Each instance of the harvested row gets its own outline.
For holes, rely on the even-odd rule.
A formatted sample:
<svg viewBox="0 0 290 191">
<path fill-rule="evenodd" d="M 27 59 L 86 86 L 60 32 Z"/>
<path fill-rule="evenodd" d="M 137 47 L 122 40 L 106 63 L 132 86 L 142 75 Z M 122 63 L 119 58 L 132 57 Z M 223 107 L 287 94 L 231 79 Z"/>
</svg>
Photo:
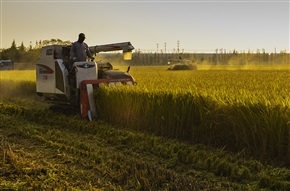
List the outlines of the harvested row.
<svg viewBox="0 0 290 191">
<path fill-rule="evenodd" d="M 148 138 L 123 131 L 118 132 L 101 124 L 96 124 L 80 121 L 76 118 L 71 118 L 64 116 L 57 116 L 38 111 L 38 118 L 33 118 L 33 112 L 27 110 L 27 109 L 10 104 L 1 104 L 1 118 L 5 120 L 5 124 L 1 123 L 0 127 L 2 144 L 1 142 L 1 171 L 2 175 L 0 187 L 4 189 L 12 185 L 16 189 L 71 189 L 88 190 L 99 189 L 122 190 L 188 190 L 230 187 L 227 185 L 220 186 L 218 179 L 209 181 L 205 179 L 206 173 L 198 172 L 194 170 L 188 175 L 182 173 L 174 170 L 174 166 L 167 168 L 165 163 L 162 158 L 156 157 L 148 150 L 144 150 L 145 154 L 134 151 L 137 146 L 136 142 L 130 141 L 141 137 L 141 145 L 145 146 L 144 142 Z M 156 146 L 160 149 L 163 141 L 156 138 L 151 138 L 156 142 Z M 171 165 L 179 165 L 178 160 Z M 240 187 L 232 185 L 232 189 Z"/>
<path fill-rule="evenodd" d="M 255 160 L 245 160 L 242 155 L 236 155 L 200 145 L 191 145 L 154 136 L 116 129 L 99 122 L 89 122 L 81 120 L 77 117 L 58 115 L 48 112 L 45 107 L 41 109 L 31 108 L 24 104 L 15 104 L 0 103 L 1 122 L 0 120 L 1 143 L 0 147 L 1 189 L 32 189 L 43 190 L 47 189 L 72 190 L 96 190 L 100 189 L 111 190 L 220 190 L 272 189 L 289 190 L 290 169 L 267 167 Z"/>
</svg>

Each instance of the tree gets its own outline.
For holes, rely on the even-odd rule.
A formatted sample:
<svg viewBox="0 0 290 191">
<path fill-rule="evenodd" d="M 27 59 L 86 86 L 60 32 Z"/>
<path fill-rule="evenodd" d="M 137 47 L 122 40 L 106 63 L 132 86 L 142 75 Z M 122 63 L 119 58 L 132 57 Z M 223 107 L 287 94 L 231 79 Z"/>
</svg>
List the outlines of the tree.
<svg viewBox="0 0 290 191">
<path fill-rule="evenodd" d="M 21 52 L 25 52 L 26 49 L 23 43 L 23 40 L 20 47 L 19 48 L 20 53 Z"/>
<path fill-rule="evenodd" d="M 33 49 L 32 44 L 32 42 L 30 40 L 29 51 L 31 51 Z"/>
<path fill-rule="evenodd" d="M 14 39 L 10 48 L 11 51 L 16 51 L 17 47 L 16 49 L 16 44 Z"/>
<path fill-rule="evenodd" d="M 1 54 L 1 58 L 4 59 L 9 59 L 14 60 L 18 59 L 19 55 L 18 50 L 17 51 L 15 40 L 13 40 L 13 41 L 10 48 L 2 51 Z"/>
</svg>

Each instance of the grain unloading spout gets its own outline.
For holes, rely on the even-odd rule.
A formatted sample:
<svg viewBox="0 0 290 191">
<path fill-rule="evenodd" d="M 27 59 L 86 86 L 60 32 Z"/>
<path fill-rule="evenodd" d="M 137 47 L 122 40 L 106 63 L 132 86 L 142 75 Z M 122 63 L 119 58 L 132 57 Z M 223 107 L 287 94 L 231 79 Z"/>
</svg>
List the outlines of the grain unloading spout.
<svg viewBox="0 0 290 191">
<path fill-rule="evenodd" d="M 117 51 L 122 50 L 123 52 L 123 56 L 124 60 L 131 60 L 132 58 L 132 50 L 134 50 L 134 46 L 129 42 L 123 42 L 121 43 L 115 43 L 102 45 L 90 46 L 89 48 L 91 53 L 95 54 L 100 52 Z"/>
</svg>

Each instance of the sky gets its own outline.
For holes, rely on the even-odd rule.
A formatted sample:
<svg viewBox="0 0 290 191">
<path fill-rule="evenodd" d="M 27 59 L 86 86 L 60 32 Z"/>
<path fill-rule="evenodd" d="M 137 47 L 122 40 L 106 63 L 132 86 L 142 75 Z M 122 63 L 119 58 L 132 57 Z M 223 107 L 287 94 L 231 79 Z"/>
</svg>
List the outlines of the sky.
<svg viewBox="0 0 290 191">
<path fill-rule="evenodd" d="M 290 0 L 254 0 L 250 1 L 244 0 L 172 0 L 168 1 L 162 0 L 129 0 L 125 1 L 119 0 L 110 1 L 88 0 L 79 1 L 75 0 L 0 0 L 1 23 L 0 38 L 0 48 L 10 48 L 14 39 L 18 47 L 23 42 L 25 46 L 35 45 L 36 41 L 58 38 L 64 41 L 76 41 L 79 33 L 85 33 L 88 46 L 130 41 L 136 49 L 145 52 L 173 52 L 178 50 L 182 52 L 214 52 L 218 49 L 228 52 L 235 50 L 240 52 L 250 50 L 254 52 L 265 49 L 266 52 L 285 51 L 289 52 L 290 42 L 289 36 L 290 26 L 289 18 Z"/>
</svg>

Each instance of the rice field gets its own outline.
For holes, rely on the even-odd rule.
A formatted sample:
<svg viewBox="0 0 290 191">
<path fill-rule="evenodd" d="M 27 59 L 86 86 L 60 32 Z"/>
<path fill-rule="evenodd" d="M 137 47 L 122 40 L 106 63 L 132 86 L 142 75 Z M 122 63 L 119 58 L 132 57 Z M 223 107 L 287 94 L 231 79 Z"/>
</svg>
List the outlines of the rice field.
<svg viewBox="0 0 290 191">
<path fill-rule="evenodd" d="M 127 87 L 121 88 L 107 87 L 96 93 L 96 101 L 98 105 L 100 118 L 115 124 L 121 124 L 129 129 L 145 131 L 159 135 L 188 141 L 194 143 L 202 143 L 226 148 L 230 150 L 238 151 L 242 150 L 261 159 L 274 159 L 289 161 L 290 133 L 289 129 L 290 115 L 290 82 L 289 84 L 290 74 L 287 67 L 278 70 L 256 66 L 256 70 L 250 69 L 239 70 L 218 68 L 211 70 L 202 69 L 194 71 L 167 71 L 165 67 L 133 68 L 131 72 L 138 82 L 137 87 Z"/>
<path fill-rule="evenodd" d="M 96 100 L 99 119 L 106 121 L 115 125 L 121 126 L 129 129 L 152 133 L 161 136 L 173 138 L 194 143 L 200 143 L 230 150 L 237 152 L 243 151 L 252 156 L 265 160 L 290 161 L 290 155 L 290 82 L 289 65 L 268 65 L 262 66 L 256 65 L 254 66 L 199 66 L 198 70 L 186 71 L 168 71 L 166 66 L 146 67 L 138 66 L 132 67 L 130 72 L 139 84 L 134 87 L 104 87 L 96 92 Z M 1 94 L 8 96 L 35 96 L 35 70 L 26 71 L 0 71 L 1 83 Z M 125 66 L 117 68 L 125 71 Z"/>
<path fill-rule="evenodd" d="M 3 96 L 10 97 L 8 96 L 15 97 L 30 97 L 34 95 L 35 95 L 35 86 L 36 88 L 35 81 L 36 77 L 35 70 L 12 70 L 10 71 L 0 71 L 0 97 Z"/>
<path fill-rule="evenodd" d="M 78 191 L 87 190 L 97 191 L 104 190 L 120 191 L 125 190 L 159 190 L 166 191 L 171 190 L 175 191 L 182 190 L 187 191 L 200 190 L 290 190 L 290 169 L 283 167 L 274 167 L 246 157 L 241 153 L 235 154 L 199 144 L 190 144 L 157 136 L 116 128 L 100 121 L 89 122 L 76 116 L 67 116 L 50 112 L 43 103 L 23 98 L 24 99 L 4 99 L 0 101 L 0 169 L 0 190 L 74 190 Z"/>
<path fill-rule="evenodd" d="M 270 66 L 227 67 L 223 66 L 211 67 L 201 66 L 195 71 L 167 71 L 167 67 L 132 67 L 130 72 L 138 82 L 138 86 L 110 87 L 102 87 L 95 92 L 99 120 L 89 122 L 76 116 L 66 116 L 48 112 L 48 105 L 41 102 L 35 96 L 35 71 L 0 71 L 0 78 L 0 156 L 0 183 L 0 189 L 33 190 L 57 189 L 62 190 L 274 190 L 290 190 L 289 172 L 290 150 L 290 101 L 289 67 L 285 65 L 276 67 Z"/>
</svg>

